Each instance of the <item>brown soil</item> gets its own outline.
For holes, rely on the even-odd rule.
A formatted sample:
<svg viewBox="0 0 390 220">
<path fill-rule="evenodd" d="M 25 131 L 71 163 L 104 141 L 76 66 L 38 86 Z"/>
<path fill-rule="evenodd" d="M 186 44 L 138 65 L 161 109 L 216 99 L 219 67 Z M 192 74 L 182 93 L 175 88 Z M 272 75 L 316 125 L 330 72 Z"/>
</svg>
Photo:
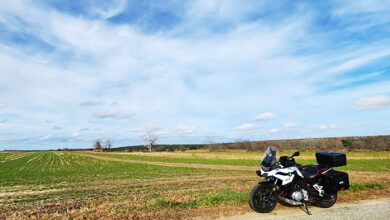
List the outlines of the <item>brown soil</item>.
<svg viewBox="0 0 390 220">
<path fill-rule="evenodd" d="M 202 164 L 197 164 L 177 163 L 172 163 L 162 162 L 150 161 L 132 160 L 116 158 L 109 157 L 97 155 L 78 153 L 72 153 L 82 156 L 89 157 L 102 160 L 113 161 L 122 162 L 135 163 L 139 163 L 146 164 L 163 166 L 178 167 L 200 168 L 218 169 L 229 170 L 255 170 L 259 169 L 258 167 L 248 166 L 244 166 L 224 165 Z"/>
<path fill-rule="evenodd" d="M 107 189 L 108 186 L 113 186 L 109 188 L 112 189 L 127 187 L 132 187 L 141 185 L 144 186 L 151 186 L 167 184 L 183 183 L 183 184 L 191 182 L 215 181 L 230 180 L 237 180 L 246 179 L 250 180 L 254 178 L 247 176 L 249 175 L 240 175 L 238 176 L 223 176 L 219 177 L 201 176 L 197 176 L 196 179 L 183 177 L 175 179 L 165 180 L 160 180 L 149 182 L 134 182 L 128 183 L 126 182 L 117 186 L 110 185 L 115 182 L 109 181 L 103 182 L 99 182 L 99 186 L 79 187 L 65 188 L 59 189 L 37 190 L 32 191 L 32 190 L 19 191 L 15 192 L 8 192 L 0 193 L 0 200 L 2 196 L 3 197 L 16 196 L 35 195 L 48 194 L 63 192 L 78 191 L 83 191 L 103 189 Z"/>
<path fill-rule="evenodd" d="M 253 212 L 248 204 L 234 205 L 223 205 L 215 207 L 201 207 L 193 209 L 168 209 L 156 210 L 152 212 L 137 211 L 133 211 L 126 213 L 116 212 L 112 212 L 113 204 L 109 203 L 94 204 L 90 204 L 79 201 L 44 201 L 31 207 L 27 207 L 23 210 L 17 211 L 7 216 L 7 219 L 24 219 L 28 218 L 49 219 L 67 219 L 71 218 L 80 219 L 206 219 L 204 218 L 213 219 L 224 216 L 226 217 L 239 215 L 247 213 Z M 372 190 L 359 193 L 344 195 L 339 195 L 338 203 L 358 203 L 359 200 L 386 198 L 390 198 L 390 188 L 383 190 Z M 296 211 L 296 207 L 285 206 L 278 204 L 274 211 L 291 209 Z M 132 206 L 131 202 L 129 203 L 122 203 L 121 206 Z"/>
<path fill-rule="evenodd" d="M 170 201 L 184 202 L 192 199 L 206 190 L 214 191 L 228 188 L 238 192 L 248 192 L 259 179 L 252 171 L 259 167 L 223 165 L 170 163 L 130 160 L 80 153 L 76 154 L 102 160 L 136 163 L 141 163 L 165 166 L 205 168 L 228 170 L 242 170 L 242 172 L 235 172 L 236 176 L 220 174 L 213 176 L 204 175 L 164 178 L 157 178 L 150 181 L 134 180 L 130 181 L 104 180 L 97 182 L 92 186 L 70 185 L 63 189 L 40 190 L 36 191 L 29 191 L 9 192 L 0 193 L 0 203 L 12 198 L 25 199 L 33 198 L 37 195 L 46 195 L 50 199 L 31 202 L 15 203 L 4 203 L 0 210 L 0 218 L 19 219 L 28 219 L 32 218 L 43 219 L 67 219 L 71 218 L 78 219 L 174 219 L 215 218 L 222 216 L 234 216 L 242 213 L 253 212 L 247 204 L 222 205 L 215 207 L 200 207 L 188 209 L 165 208 L 157 210 L 130 210 L 136 205 L 142 206 L 154 202 L 144 197 L 157 194 Z M 390 197 L 390 188 L 380 190 L 372 190 L 344 195 L 339 194 L 338 203 L 355 202 L 362 199 L 374 199 L 384 197 Z M 366 172 L 358 172 L 348 171 L 351 182 L 359 182 L 376 181 L 390 182 L 390 173 Z M 76 197 L 56 197 L 56 193 L 63 192 L 70 192 L 76 194 L 80 191 L 92 191 L 99 190 L 95 193 L 87 193 L 80 198 Z M 276 210 L 292 208 L 278 204 Z M 191 195 L 187 192 L 196 192 Z"/>
<path fill-rule="evenodd" d="M 258 170 L 260 167 L 250 166 L 245 166 L 225 165 L 203 164 L 174 163 L 161 162 L 149 161 L 131 160 L 116 158 L 108 157 L 99 155 L 95 155 L 79 153 L 73 153 L 75 154 L 102 160 L 123 162 L 138 163 L 156 165 L 162 166 L 179 167 L 202 168 L 216 169 L 229 170 L 246 170 L 251 171 Z M 348 171 L 350 178 L 351 182 L 366 182 L 371 181 L 386 182 L 390 182 L 390 172 L 376 172 L 354 171 Z"/>
</svg>

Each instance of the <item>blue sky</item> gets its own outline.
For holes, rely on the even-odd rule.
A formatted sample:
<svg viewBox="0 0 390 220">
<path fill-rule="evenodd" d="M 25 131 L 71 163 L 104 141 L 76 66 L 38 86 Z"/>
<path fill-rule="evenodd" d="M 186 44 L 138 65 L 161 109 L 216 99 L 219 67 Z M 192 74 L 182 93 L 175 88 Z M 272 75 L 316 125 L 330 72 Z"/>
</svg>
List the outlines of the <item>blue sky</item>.
<svg viewBox="0 0 390 220">
<path fill-rule="evenodd" d="M 390 134 L 390 1 L 195 1 L 118 1 L 34 1 L 22 0 L 0 1 L 0 149 L 32 149 L 81 148 L 91 147 L 95 139 L 111 139 L 114 146 L 142 144 L 141 136 L 148 132 L 156 133 L 159 137 L 158 143 L 199 143 L 315 137 Z"/>
</svg>

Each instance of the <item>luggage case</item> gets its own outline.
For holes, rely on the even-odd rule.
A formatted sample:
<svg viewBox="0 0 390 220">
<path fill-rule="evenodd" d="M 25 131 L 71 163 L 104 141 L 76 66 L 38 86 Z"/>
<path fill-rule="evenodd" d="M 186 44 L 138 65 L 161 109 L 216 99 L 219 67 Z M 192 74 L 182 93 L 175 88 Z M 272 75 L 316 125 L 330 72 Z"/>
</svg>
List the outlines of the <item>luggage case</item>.
<svg viewBox="0 0 390 220">
<path fill-rule="evenodd" d="M 346 155 L 341 153 L 331 152 L 327 151 L 323 151 L 321 152 L 317 152 L 316 155 L 317 163 L 322 165 L 326 165 L 330 167 L 335 167 L 344 166 L 347 164 L 346 159 Z"/>
<path fill-rule="evenodd" d="M 350 185 L 349 184 L 349 178 L 348 173 L 340 171 L 330 170 L 332 171 L 327 172 L 325 178 L 324 186 L 324 190 L 328 193 L 329 193 L 333 194 L 340 190 L 345 190 L 349 189 Z"/>
</svg>

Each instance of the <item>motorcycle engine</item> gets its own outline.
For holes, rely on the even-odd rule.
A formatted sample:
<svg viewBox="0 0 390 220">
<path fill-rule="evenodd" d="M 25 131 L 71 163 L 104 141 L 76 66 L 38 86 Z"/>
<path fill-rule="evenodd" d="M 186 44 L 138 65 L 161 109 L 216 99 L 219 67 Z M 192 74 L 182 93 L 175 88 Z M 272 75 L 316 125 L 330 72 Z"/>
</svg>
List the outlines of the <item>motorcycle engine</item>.
<svg viewBox="0 0 390 220">
<path fill-rule="evenodd" d="M 302 194 L 302 192 L 300 191 L 297 191 L 293 192 L 291 196 L 293 200 L 297 201 L 301 201 L 303 197 Z"/>
</svg>

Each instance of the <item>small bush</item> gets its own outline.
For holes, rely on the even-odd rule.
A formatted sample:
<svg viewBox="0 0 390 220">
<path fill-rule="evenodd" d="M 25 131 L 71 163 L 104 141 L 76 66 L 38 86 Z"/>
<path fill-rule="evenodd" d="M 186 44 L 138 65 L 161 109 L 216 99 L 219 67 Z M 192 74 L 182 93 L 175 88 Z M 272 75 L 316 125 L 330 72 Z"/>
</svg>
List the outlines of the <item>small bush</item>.
<svg viewBox="0 0 390 220">
<path fill-rule="evenodd" d="M 343 139 L 341 140 L 342 142 L 344 147 L 348 148 L 349 147 L 353 146 L 354 142 L 354 140 L 352 139 Z"/>
</svg>

